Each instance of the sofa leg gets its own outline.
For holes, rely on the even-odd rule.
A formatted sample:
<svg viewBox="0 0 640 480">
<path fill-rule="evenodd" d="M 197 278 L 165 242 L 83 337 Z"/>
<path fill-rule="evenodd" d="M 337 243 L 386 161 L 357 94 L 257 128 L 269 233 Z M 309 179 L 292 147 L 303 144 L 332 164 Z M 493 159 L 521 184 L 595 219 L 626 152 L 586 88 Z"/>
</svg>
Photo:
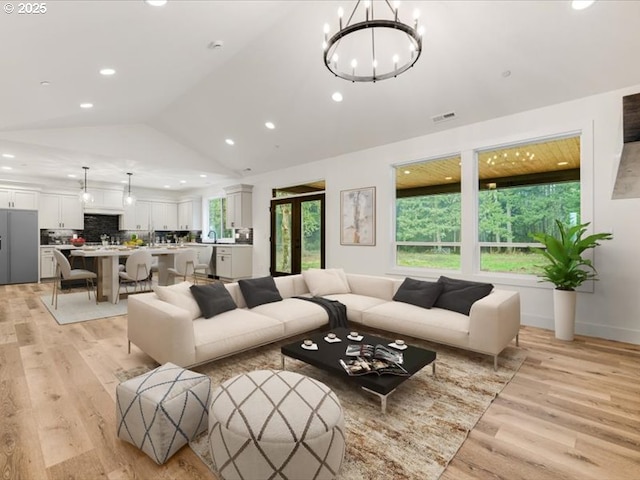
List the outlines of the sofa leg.
<svg viewBox="0 0 640 480">
<path fill-rule="evenodd" d="M 128 344 L 128 354 L 132 353 L 131 352 L 131 342 L 129 339 Z"/>
<path fill-rule="evenodd" d="M 498 369 L 498 356 L 496 355 L 494 355 L 494 371 L 497 371 Z"/>
<path fill-rule="evenodd" d="M 519 347 L 519 334 L 517 334 L 515 338 L 516 338 L 516 346 Z"/>
</svg>

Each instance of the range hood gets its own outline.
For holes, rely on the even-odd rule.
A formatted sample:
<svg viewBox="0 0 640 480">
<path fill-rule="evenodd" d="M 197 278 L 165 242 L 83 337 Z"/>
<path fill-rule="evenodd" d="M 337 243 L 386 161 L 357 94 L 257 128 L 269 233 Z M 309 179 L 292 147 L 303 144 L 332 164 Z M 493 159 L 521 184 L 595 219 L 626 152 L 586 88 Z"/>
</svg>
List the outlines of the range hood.
<svg viewBox="0 0 640 480">
<path fill-rule="evenodd" d="M 623 97 L 623 139 L 624 143 L 612 196 L 612 199 L 621 199 L 640 198 L 640 93 Z"/>
</svg>

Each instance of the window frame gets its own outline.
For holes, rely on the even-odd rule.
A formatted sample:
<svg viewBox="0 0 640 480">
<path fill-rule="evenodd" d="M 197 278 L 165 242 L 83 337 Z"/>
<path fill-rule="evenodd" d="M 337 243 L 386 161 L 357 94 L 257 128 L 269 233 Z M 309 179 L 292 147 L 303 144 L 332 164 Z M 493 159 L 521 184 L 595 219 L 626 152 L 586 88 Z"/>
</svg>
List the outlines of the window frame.
<svg viewBox="0 0 640 480">
<path fill-rule="evenodd" d="M 580 217 L 582 223 L 593 223 L 594 215 L 593 203 L 594 191 L 594 152 L 593 119 L 582 123 L 550 124 L 543 129 L 534 131 L 513 133 L 508 135 L 480 140 L 467 139 L 460 148 L 449 150 L 457 153 L 433 152 L 420 158 L 391 164 L 390 172 L 393 196 L 391 211 L 392 242 L 390 248 L 390 259 L 389 274 L 408 276 L 412 275 L 428 278 L 436 278 L 440 275 L 454 274 L 496 284 L 542 288 L 546 289 L 553 288 L 551 284 L 541 283 L 536 275 L 501 272 L 488 272 L 480 270 L 480 261 L 478 185 L 478 152 L 514 145 L 545 141 L 570 136 L 580 136 Z M 461 158 L 461 213 L 460 270 L 443 270 L 420 267 L 397 266 L 396 215 L 395 170 L 401 167 L 458 154 Z M 584 284 L 577 290 L 587 292 L 593 292 L 593 281 Z M 593 251 L 585 252 L 585 257 L 593 259 Z M 588 229 L 588 233 L 593 233 L 591 224 Z"/>
<path fill-rule="evenodd" d="M 212 199 L 213 200 L 219 199 L 226 202 L 226 197 L 223 193 L 219 195 L 214 195 L 206 197 L 204 208 L 205 212 L 203 226 L 203 238 L 208 238 L 208 234 L 211 229 L 210 219 L 211 213 L 210 208 Z M 225 224 L 223 230 L 231 230 L 231 237 L 217 237 L 218 242 L 222 239 L 227 240 L 231 240 L 235 243 L 235 233 L 234 229 L 226 229 L 226 219 L 223 218 Z"/>
</svg>

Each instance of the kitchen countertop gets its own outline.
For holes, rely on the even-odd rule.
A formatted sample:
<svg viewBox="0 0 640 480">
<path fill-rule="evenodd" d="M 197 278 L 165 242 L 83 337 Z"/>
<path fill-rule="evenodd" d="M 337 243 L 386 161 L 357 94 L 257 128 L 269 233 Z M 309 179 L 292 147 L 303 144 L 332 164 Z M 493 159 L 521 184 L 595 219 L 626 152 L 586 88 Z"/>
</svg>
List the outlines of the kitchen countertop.
<svg viewBox="0 0 640 480">
<path fill-rule="evenodd" d="M 211 246 L 218 247 L 232 247 L 236 248 L 243 247 L 252 247 L 252 244 L 246 244 L 224 243 L 206 243 L 184 243 L 184 246 L 203 247 Z M 50 244 L 48 245 L 40 245 L 40 248 L 55 248 L 61 250 L 67 250 L 81 248 L 83 247 L 76 247 L 70 244 Z M 162 246 L 177 246 L 174 244 L 162 244 Z M 98 247 L 101 245 L 89 245 Z"/>
<path fill-rule="evenodd" d="M 217 243 L 203 242 L 201 243 L 186 243 L 183 245 L 188 246 L 201 246 L 228 247 L 251 247 L 254 245 L 250 244 L 228 243 Z"/>
</svg>

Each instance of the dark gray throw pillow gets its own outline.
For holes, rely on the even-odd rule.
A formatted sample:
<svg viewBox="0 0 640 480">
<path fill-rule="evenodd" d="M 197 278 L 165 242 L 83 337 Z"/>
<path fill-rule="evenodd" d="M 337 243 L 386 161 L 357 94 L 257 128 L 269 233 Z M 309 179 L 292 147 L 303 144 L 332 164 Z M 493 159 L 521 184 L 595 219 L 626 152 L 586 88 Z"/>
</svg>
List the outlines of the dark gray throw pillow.
<svg viewBox="0 0 640 480">
<path fill-rule="evenodd" d="M 228 290 L 221 283 L 214 283 L 205 285 L 191 285 L 190 290 L 202 313 L 202 316 L 208 319 L 214 316 L 238 308 Z"/>
<path fill-rule="evenodd" d="M 433 307 L 443 288 L 443 283 L 422 281 L 406 277 L 394 296 L 392 300 L 411 304 L 420 307 L 429 309 Z"/>
<path fill-rule="evenodd" d="M 475 302 L 488 295 L 493 290 L 494 286 L 488 283 L 476 282 L 449 278 L 442 275 L 437 281 L 444 286 L 434 306 L 440 308 L 446 309 L 467 315 L 469 315 L 471 307 Z"/>
<path fill-rule="evenodd" d="M 238 283 L 248 308 L 253 308 L 263 304 L 281 301 L 282 298 L 275 284 L 273 277 L 269 276 L 253 279 L 239 280 Z"/>
</svg>

